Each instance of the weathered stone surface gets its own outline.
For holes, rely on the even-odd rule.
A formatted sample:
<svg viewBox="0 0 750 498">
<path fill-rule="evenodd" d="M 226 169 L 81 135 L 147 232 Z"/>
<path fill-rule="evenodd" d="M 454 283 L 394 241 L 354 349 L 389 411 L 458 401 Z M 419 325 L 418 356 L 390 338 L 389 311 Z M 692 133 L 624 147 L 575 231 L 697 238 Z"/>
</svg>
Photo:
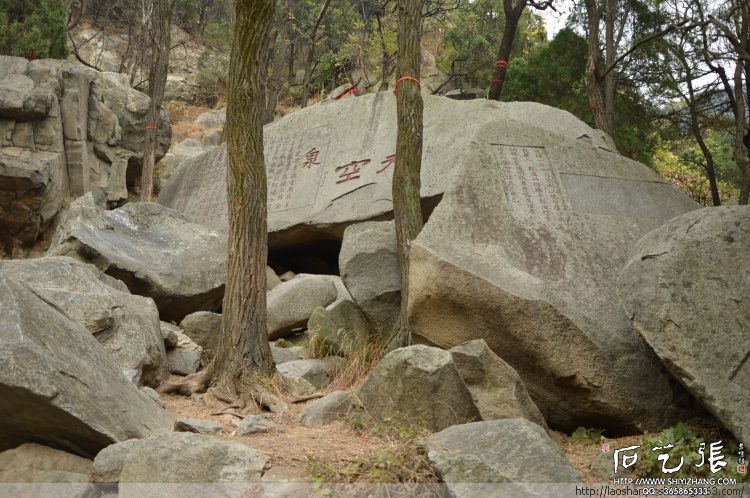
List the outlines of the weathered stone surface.
<svg viewBox="0 0 750 498">
<path fill-rule="evenodd" d="M 160 330 L 162 338 L 164 342 L 165 348 L 169 349 L 173 348 L 177 346 L 179 337 L 177 332 L 182 332 L 180 328 L 173 324 L 166 322 L 160 321 Z"/>
<path fill-rule="evenodd" d="M 352 409 L 354 405 L 351 395 L 343 391 L 334 391 L 319 399 L 308 402 L 300 413 L 298 420 L 301 425 L 305 427 L 318 427 L 330 424 L 338 419 L 346 416 Z"/>
<path fill-rule="evenodd" d="M 147 386 L 141 388 L 141 392 L 145 394 L 159 406 L 164 409 L 166 406 L 163 400 L 159 394 L 152 388 Z"/>
<path fill-rule="evenodd" d="M 269 291 L 279 285 L 281 281 L 272 268 L 266 265 L 267 285 L 267 290 Z"/>
<path fill-rule="evenodd" d="M 218 423 L 204 420 L 194 419 L 186 419 L 182 418 L 176 420 L 174 426 L 174 430 L 178 432 L 187 432 L 210 435 L 217 435 L 223 433 L 223 426 Z"/>
<path fill-rule="evenodd" d="M 119 482 L 121 472 L 124 465 L 131 452 L 141 445 L 143 441 L 142 439 L 130 439 L 106 447 L 99 452 L 96 456 L 93 463 L 93 468 L 92 481 L 96 483 L 115 483 Z"/>
<path fill-rule="evenodd" d="M 138 487 L 136 483 L 205 483 L 218 484 L 259 482 L 262 473 L 268 462 L 268 457 L 245 445 L 210 436 L 190 433 L 167 433 L 154 436 L 144 440 L 127 454 L 120 476 L 120 497 L 141 496 L 145 493 L 149 496 L 160 496 L 158 486 Z"/>
<path fill-rule="evenodd" d="M 546 429 L 546 424 L 539 410 L 530 397 L 517 372 L 499 357 L 489 348 L 484 340 L 479 339 L 462 344 L 451 349 L 449 351 L 461 377 L 467 386 L 483 420 L 523 417 L 537 424 Z"/>
<path fill-rule="evenodd" d="M 131 203 L 111 211 L 98 208 L 89 193 L 72 204 L 54 235 L 48 254 L 71 256 L 94 264 L 106 273 L 123 281 L 133 293 L 153 298 L 164 321 L 177 320 L 194 311 L 211 309 L 217 306 L 223 296 L 225 269 L 225 240 L 219 235 L 202 226 L 188 222 L 176 212 L 154 203 Z"/>
<path fill-rule="evenodd" d="M 135 370 L 143 383 L 151 386 L 160 384 L 167 376 L 165 349 L 160 331 L 158 310 L 151 299 L 133 295 L 125 288 L 116 288 L 110 285 L 112 278 L 101 274 L 94 266 L 66 257 L 48 257 L 26 260 L 0 261 L 0 274 L 29 285 L 37 295 L 75 321 L 87 328 L 112 355 L 122 370 Z"/>
<path fill-rule="evenodd" d="M 180 327 L 184 333 L 193 341 L 201 347 L 203 351 L 202 357 L 204 364 L 208 364 L 213 357 L 218 341 L 222 326 L 222 315 L 212 312 L 200 311 L 187 315 L 180 323 Z"/>
<path fill-rule="evenodd" d="M 433 431 L 440 431 L 452 425 L 480 420 L 480 414 L 473 402 L 471 394 L 461 378 L 449 352 L 439 349 L 421 345 L 397 349 L 391 352 L 371 372 L 359 390 L 358 397 L 368 414 L 376 420 L 391 418 L 421 426 Z"/>
<path fill-rule="evenodd" d="M 292 348 L 286 348 L 278 347 L 271 345 L 271 350 L 275 364 L 278 365 L 286 362 L 299 360 L 304 358 L 300 354 Z"/>
<path fill-rule="evenodd" d="M 449 348 L 471 339 L 484 339 L 493 351 L 517 371 L 550 426 L 572 430 L 578 426 L 597 426 L 622 431 L 664 427 L 686 414 L 677 410 L 675 393 L 661 364 L 636 337 L 625 310 L 618 302 L 614 275 L 622 268 L 639 237 L 671 217 L 695 209 L 695 204 L 645 166 L 593 145 L 590 134 L 574 140 L 558 126 L 569 126 L 550 115 L 549 126 L 481 126 L 474 139 L 479 144 L 456 165 L 451 184 L 410 249 L 409 312 L 414 341 Z"/>
<path fill-rule="evenodd" d="M 267 295 L 267 323 L 269 339 L 273 340 L 288 335 L 294 330 L 305 326 L 313 311 L 320 306 L 325 306 L 337 299 L 338 292 L 334 283 L 325 276 L 300 274 L 291 280 L 274 287 Z"/>
<path fill-rule="evenodd" d="M 311 106 L 265 126 L 264 131 L 265 154 L 269 181 L 269 228 L 271 249 L 300 242 L 333 237 L 340 238 L 345 227 L 352 222 L 375 219 L 392 211 L 391 188 L 396 139 L 396 106 L 391 91 Z M 454 171 L 468 160 L 470 150 L 489 146 L 479 140 L 479 131 L 486 128 L 495 131 L 497 137 L 518 136 L 518 129 L 531 130 L 535 126 L 569 140 L 585 137 L 587 148 L 602 146 L 614 150 L 611 141 L 567 112 L 539 104 L 522 102 L 504 103 L 482 100 L 459 102 L 442 97 L 426 96 L 425 101 L 421 195 L 428 210 L 449 184 Z M 178 210 L 194 221 L 206 224 L 214 229 L 227 229 L 226 174 L 226 147 L 222 146 L 200 156 L 186 160 L 161 192 L 159 202 Z M 330 137 L 348 137 L 343 140 Z M 354 129 L 362 131 L 352 135 Z"/>
<path fill-rule="evenodd" d="M 308 334 L 313 340 L 321 341 L 323 345 L 335 355 L 348 356 L 365 347 L 370 336 L 370 325 L 359 307 L 353 301 L 342 301 L 330 309 L 319 307 L 313 312 L 307 324 Z"/>
<path fill-rule="evenodd" d="M 33 443 L 27 443 L 0 453 L 0 473 L 11 471 L 16 471 L 21 475 L 26 472 L 57 471 L 88 475 L 92 473 L 93 469 L 92 461 L 70 453 Z"/>
<path fill-rule="evenodd" d="M 226 120 L 226 108 L 220 108 L 220 109 L 209 111 L 202 113 L 196 118 L 195 122 L 207 128 L 211 129 L 216 128 L 223 128 L 225 124 Z"/>
<path fill-rule="evenodd" d="M 200 368 L 203 349 L 193 341 L 179 329 L 172 332 L 176 338 L 177 343 L 166 351 L 167 365 L 170 372 L 175 374 L 184 375 L 195 373 Z"/>
<path fill-rule="evenodd" d="M 258 415 L 250 415 L 243 418 L 236 428 L 234 434 L 237 436 L 244 436 L 272 431 L 279 432 L 284 432 L 285 430 L 282 426 L 272 421 L 265 417 Z"/>
<path fill-rule="evenodd" d="M 144 437 L 156 431 L 171 429 L 172 419 L 168 413 L 157 406 L 124 377 L 111 356 L 90 332 L 48 304 L 25 285 L 4 277 L 0 277 L 0 325 L 0 410 L 0 424 L 4 428 L 0 436 L 0 449 L 6 449 L 25 442 L 36 442 L 65 449 L 77 454 L 90 457 L 109 444 L 135 437 Z"/>
<path fill-rule="evenodd" d="M 562 452 L 540 426 L 522 418 L 501 419 L 453 426 L 426 439 L 427 455 L 453 496 L 460 498 L 476 496 L 550 496 L 548 491 L 542 495 L 532 492 L 524 493 L 522 488 L 492 486 L 492 484 L 506 483 L 510 484 L 573 483 L 582 482 Z"/>
<path fill-rule="evenodd" d="M 128 199 L 128 173 L 131 188 L 139 174 L 144 137 L 143 130 L 150 101 L 147 96 L 131 88 L 127 80 L 111 77 L 77 63 L 50 59 L 29 61 L 19 58 L 3 56 L 0 66 L 0 232 L 0 244 L 7 246 L 5 252 L 12 253 L 17 247 L 30 248 L 50 226 L 55 216 L 67 201 L 91 191 L 99 204 L 116 204 Z M 164 112 L 158 124 L 156 157 L 163 156 L 169 144 L 171 134 L 168 117 Z"/>
<path fill-rule="evenodd" d="M 750 308 L 750 208 L 743 206 L 722 206 L 690 212 L 674 219 L 644 236 L 638 243 L 630 259 L 621 272 L 618 282 L 621 299 L 637 330 L 676 378 L 722 422 L 741 441 L 750 444 Z"/>
<path fill-rule="evenodd" d="M 341 250 L 339 254 L 339 266 L 342 278 L 352 297 L 372 323 L 375 329 L 387 335 L 398 317 L 400 308 L 401 292 L 401 283 L 395 226 L 391 220 L 384 222 L 367 222 L 349 226 L 344 232 Z"/>
<path fill-rule="evenodd" d="M 335 370 L 335 366 L 334 362 L 318 359 L 300 359 L 302 360 L 290 361 L 279 364 L 276 367 L 284 380 L 291 384 L 294 390 L 300 394 L 312 392 L 316 389 L 324 386 L 331 378 Z"/>
</svg>

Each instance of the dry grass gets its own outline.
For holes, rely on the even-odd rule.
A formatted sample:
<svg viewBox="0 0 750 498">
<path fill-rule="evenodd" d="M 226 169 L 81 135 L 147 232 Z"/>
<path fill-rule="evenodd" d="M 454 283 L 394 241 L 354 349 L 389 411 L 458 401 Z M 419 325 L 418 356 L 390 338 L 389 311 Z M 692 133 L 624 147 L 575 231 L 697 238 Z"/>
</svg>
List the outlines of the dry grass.
<svg viewBox="0 0 750 498">
<path fill-rule="evenodd" d="M 204 105 L 191 105 L 176 101 L 170 101 L 163 104 L 168 113 L 172 124 L 173 143 L 177 143 L 187 138 L 197 138 L 207 129 L 201 125 L 194 122 L 200 114 L 211 110 L 212 109 Z"/>
</svg>

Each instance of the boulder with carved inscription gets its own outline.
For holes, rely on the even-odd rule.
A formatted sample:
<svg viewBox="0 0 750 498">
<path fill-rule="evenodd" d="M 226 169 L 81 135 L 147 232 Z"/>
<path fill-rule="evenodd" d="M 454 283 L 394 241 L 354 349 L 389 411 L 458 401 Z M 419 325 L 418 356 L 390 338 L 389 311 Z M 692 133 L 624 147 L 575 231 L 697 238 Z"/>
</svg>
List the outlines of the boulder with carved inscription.
<svg viewBox="0 0 750 498">
<path fill-rule="evenodd" d="M 681 401 L 689 396 L 673 382 L 654 354 L 637 337 L 625 310 L 618 301 L 615 278 L 641 236 L 671 218 L 696 208 L 696 204 L 645 166 L 585 139 L 570 139 L 563 134 L 528 125 L 509 128 L 498 123 L 479 126 L 474 138 L 477 144 L 456 167 L 452 181 L 410 251 L 409 314 L 414 341 L 449 348 L 471 339 L 484 339 L 491 349 L 517 371 L 551 428 L 572 430 L 579 426 L 595 426 L 623 432 L 662 428 L 683 415 Z"/>
</svg>

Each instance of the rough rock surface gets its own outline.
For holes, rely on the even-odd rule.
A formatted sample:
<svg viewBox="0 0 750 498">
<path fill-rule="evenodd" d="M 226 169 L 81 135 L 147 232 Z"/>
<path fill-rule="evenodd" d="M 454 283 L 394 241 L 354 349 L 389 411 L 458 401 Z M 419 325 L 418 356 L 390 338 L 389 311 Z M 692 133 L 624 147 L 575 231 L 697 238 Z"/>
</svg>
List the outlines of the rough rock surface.
<svg viewBox="0 0 750 498">
<path fill-rule="evenodd" d="M 432 431 L 440 431 L 452 425 L 480 420 L 480 414 L 473 402 L 471 394 L 462 380 L 449 352 L 440 349 L 421 345 L 416 345 L 392 351 L 376 366 L 359 389 L 358 397 L 368 414 L 376 420 L 387 418 L 401 418 L 405 421 L 424 427 Z"/>
<path fill-rule="evenodd" d="M 44 301 L 25 285 L 4 277 L 0 277 L 0 329 L 0 415 L 0 449 L 6 449 L 25 442 L 34 442 L 57 447 L 90 458 L 107 445 L 134 437 L 145 437 L 156 431 L 171 429 L 173 419 L 124 377 L 113 358 L 87 330 Z"/>
<path fill-rule="evenodd" d="M 150 100 L 148 96 L 133 89 L 126 83 L 77 63 L 48 59 L 29 61 L 17 57 L 0 56 L 0 242 L 9 253 L 18 246 L 30 246 L 41 236 L 67 201 L 88 192 L 94 193 L 98 202 L 115 204 L 127 199 L 128 187 L 139 174 L 144 137 L 143 131 Z M 171 136 L 168 116 L 163 112 L 159 118 L 157 157 L 163 156 L 168 146 Z"/>
<path fill-rule="evenodd" d="M 211 483 L 204 493 L 213 490 L 213 494 L 217 493 L 218 485 L 237 483 L 249 484 L 259 482 L 263 471 L 268 462 L 268 457 L 243 444 L 229 441 L 217 437 L 190 433 L 167 433 L 145 439 L 127 452 L 119 479 L 120 485 L 120 496 L 163 496 L 164 490 L 160 490 L 157 483 L 166 484 L 165 489 L 170 490 L 168 483 L 186 484 L 191 483 Z M 149 486 L 138 486 L 138 483 L 154 483 Z"/>
<path fill-rule="evenodd" d="M 130 203 L 120 208 L 109 211 L 98 208 L 88 194 L 72 204 L 55 232 L 48 255 L 65 255 L 93 263 L 106 273 L 123 281 L 132 293 L 153 298 L 164 321 L 179 320 L 193 311 L 214 309 L 223 297 L 225 270 L 225 238 L 200 225 L 188 222 L 179 214 L 156 203 Z"/>
<path fill-rule="evenodd" d="M 352 222 L 376 219 L 392 211 L 391 189 L 396 140 L 396 105 L 391 91 L 310 106 L 264 127 L 264 140 L 269 186 L 269 242 L 271 248 L 289 246 L 301 242 L 335 238 L 340 240 L 344 228 Z M 449 184 L 455 170 L 470 159 L 468 152 L 484 145 L 478 145 L 479 131 L 484 128 L 496 130 L 498 136 L 512 135 L 518 128 L 531 130 L 532 125 L 573 141 L 579 139 L 589 149 L 599 146 L 614 150 L 611 140 L 568 113 L 541 104 L 521 102 L 505 103 L 483 100 L 460 102 L 438 96 L 425 96 L 425 103 L 421 193 L 427 212 Z M 226 172 L 226 147 L 222 146 L 199 156 L 185 160 L 159 195 L 159 202 L 183 212 L 190 219 L 216 229 L 227 229 Z M 354 135 L 350 130 L 362 130 Z"/>
<path fill-rule="evenodd" d="M 210 421 L 195 419 L 181 419 L 176 419 L 174 426 L 174 430 L 178 432 L 187 432 L 210 435 L 215 435 L 223 433 L 223 426 L 218 423 Z"/>
<path fill-rule="evenodd" d="M 66 452 L 34 443 L 27 443 L 0 453 L 0 473 L 7 477 L 10 471 L 20 476 L 29 473 L 52 471 L 68 472 L 77 474 L 88 475 L 93 472 L 93 462 L 88 459 Z M 6 479 L 1 482 L 8 482 Z"/>
<path fill-rule="evenodd" d="M 203 349 L 195 343 L 185 334 L 179 329 L 171 331 L 177 341 L 166 351 L 167 365 L 170 372 L 181 375 L 186 375 L 194 373 L 200 368 Z"/>
<path fill-rule="evenodd" d="M 462 344 L 451 349 L 449 351 L 461 377 L 467 386 L 483 420 L 523 417 L 546 429 L 546 424 L 539 410 L 530 397 L 517 372 L 493 352 L 483 340 L 479 339 Z"/>
<path fill-rule="evenodd" d="M 308 336 L 322 342 L 325 348 L 334 354 L 346 357 L 363 348 L 367 343 L 370 336 L 370 326 L 365 316 L 354 302 L 346 300 L 340 302 L 332 308 L 328 309 L 320 307 L 313 312 L 307 324 Z"/>
<path fill-rule="evenodd" d="M 292 361 L 303 359 L 303 356 L 299 354 L 294 348 L 278 347 L 271 345 L 271 350 L 274 361 L 276 365 L 287 362 Z"/>
<path fill-rule="evenodd" d="M 571 466 L 562 452 L 540 426 L 522 418 L 501 419 L 453 426 L 426 439 L 427 456 L 454 497 L 461 498 L 475 496 L 550 496 L 549 491 L 540 495 L 531 491 L 525 495 L 523 488 L 492 486 L 501 483 L 516 484 L 567 483 L 579 483 L 580 478 Z"/>
<path fill-rule="evenodd" d="M 334 391 L 319 399 L 309 402 L 300 413 L 298 420 L 301 425 L 305 427 L 320 427 L 331 423 L 338 419 L 347 415 L 354 407 L 354 403 L 350 394 L 343 391 Z"/>
<path fill-rule="evenodd" d="M 202 359 L 204 364 L 208 364 L 213 357 L 221 331 L 222 325 L 222 315 L 216 313 L 204 311 L 199 311 L 188 315 L 180 322 L 180 328 L 190 339 L 201 347 L 203 351 Z"/>
<path fill-rule="evenodd" d="M 617 297 L 615 277 L 640 237 L 670 218 L 694 209 L 698 206 L 647 167 L 607 150 L 587 133 L 571 138 L 572 127 L 549 114 L 548 127 L 512 124 L 479 127 L 474 138 L 476 144 L 455 166 L 451 184 L 410 249 L 409 311 L 414 341 L 449 348 L 468 340 L 483 338 L 493 351 L 516 370 L 550 426 L 570 430 L 578 426 L 604 426 L 616 432 L 663 428 L 691 414 L 682 412 L 666 371 L 649 349 L 637 339 L 629 319 Z M 533 120 L 533 107 L 523 107 L 524 119 Z M 487 105 L 477 100 L 459 105 Z"/>
<path fill-rule="evenodd" d="M 621 299 L 637 330 L 676 378 L 722 422 L 741 441 L 750 444 L 750 267 L 747 260 L 750 253 L 750 208 L 745 206 L 721 206 L 694 211 L 676 218 L 644 236 L 637 245 L 629 261 L 622 271 L 618 282 Z"/>
<path fill-rule="evenodd" d="M 342 279 L 353 298 L 371 322 L 376 330 L 388 333 L 399 316 L 401 295 L 401 280 L 395 226 L 391 220 L 384 222 L 368 222 L 351 225 L 345 230 L 339 255 L 339 266 Z"/>
<path fill-rule="evenodd" d="M 159 314 L 152 300 L 131 294 L 123 284 L 99 272 L 94 266 L 66 257 L 46 257 L 27 260 L 0 261 L 0 274 L 29 285 L 37 295 L 89 330 L 94 336 L 114 357 L 119 367 L 124 370 L 134 370 L 145 385 L 157 385 L 167 377 L 165 350 L 159 326 Z"/>
<path fill-rule="evenodd" d="M 285 381 L 291 384 L 292 388 L 299 394 L 304 394 L 312 392 L 321 387 L 331 379 L 336 367 L 335 362 L 328 358 L 326 360 L 318 359 L 303 359 L 285 362 L 277 365 L 277 370 Z"/>
<path fill-rule="evenodd" d="M 267 323 L 269 339 L 273 340 L 288 335 L 295 329 L 304 327 L 315 309 L 320 306 L 325 306 L 337 299 L 338 293 L 335 285 L 327 276 L 300 274 L 291 280 L 282 283 L 270 290 L 267 295 Z"/>
<path fill-rule="evenodd" d="M 264 433 L 272 431 L 281 432 L 285 431 L 284 427 L 263 416 L 257 415 L 249 415 L 242 419 L 236 428 L 234 434 L 237 436 L 245 436 L 253 434 Z"/>
<path fill-rule="evenodd" d="M 93 464 L 93 468 L 92 481 L 96 483 L 115 483 L 119 482 L 121 471 L 130 453 L 142 444 L 143 439 L 130 439 L 106 447 L 99 452 L 94 459 Z"/>
</svg>

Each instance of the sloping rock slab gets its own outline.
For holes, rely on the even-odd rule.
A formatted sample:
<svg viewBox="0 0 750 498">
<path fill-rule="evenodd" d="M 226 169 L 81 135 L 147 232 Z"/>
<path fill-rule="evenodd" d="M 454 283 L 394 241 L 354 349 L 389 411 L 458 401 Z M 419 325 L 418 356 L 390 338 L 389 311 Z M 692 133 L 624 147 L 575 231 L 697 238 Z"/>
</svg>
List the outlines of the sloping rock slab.
<svg viewBox="0 0 750 498">
<path fill-rule="evenodd" d="M 0 424 L 0 449 L 7 449 L 25 442 L 34 442 L 63 449 L 85 457 L 92 457 L 104 446 L 134 437 L 145 437 L 156 431 L 172 429 L 172 417 L 128 381 L 117 366 L 114 359 L 84 327 L 74 322 L 44 301 L 25 285 L 4 277 L 0 277 L 0 363 Z"/>
<path fill-rule="evenodd" d="M 55 233 L 48 255 L 66 255 L 91 262 L 108 274 L 123 281 L 132 293 L 153 298 L 164 321 L 177 321 L 194 311 L 215 309 L 223 297 L 225 272 L 226 238 L 200 225 L 188 222 L 179 214 L 156 203 L 131 203 L 111 211 L 98 208 L 89 194 L 74 202 Z"/>
<path fill-rule="evenodd" d="M 674 219 L 643 237 L 639 242 L 629 262 L 622 270 L 618 283 L 622 301 L 638 331 L 677 379 L 744 443 L 750 444 L 750 305 L 750 206 L 721 206 L 694 211 Z"/>
<path fill-rule="evenodd" d="M 101 273 L 94 266 L 66 257 L 48 257 L 26 260 L 0 261 L 0 274 L 27 284 L 43 299 L 89 330 L 104 347 L 113 355 L 122 370 L 136 370 L 143 383 L 154 386 L 165 380 L 167 373 L 164 343 L 161 336 L 158 311 L 152 300 L 131 294 L 124 285 Z"/>
</svg>

